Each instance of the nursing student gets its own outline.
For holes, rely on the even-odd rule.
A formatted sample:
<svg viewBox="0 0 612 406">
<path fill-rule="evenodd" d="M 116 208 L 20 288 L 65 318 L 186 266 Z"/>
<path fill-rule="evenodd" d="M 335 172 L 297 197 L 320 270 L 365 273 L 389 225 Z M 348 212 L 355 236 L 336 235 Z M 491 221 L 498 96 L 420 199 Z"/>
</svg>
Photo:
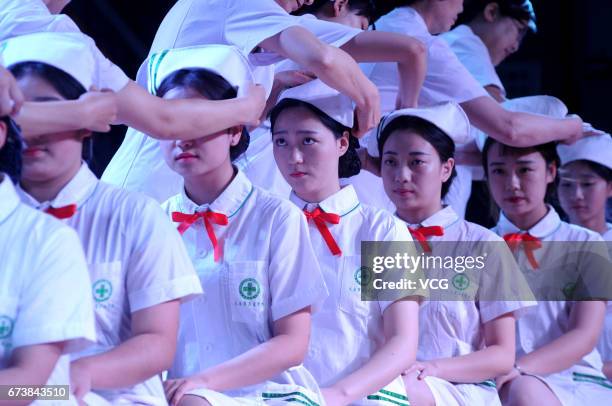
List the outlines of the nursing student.
<svg viewBox="0 0 612 406">
<path fill-rule="evenodd" d="M 377 21 L 377 30 L 400 33 L 418 38 L 427 43 L 429 60 L 427 74 L 419 100 L 419 106 L 450 100 L 459 103 L 466 113 L 472 124 L 493 138 L 514 146 L 526 146 L 553 141 L 571 142 L 582 137 L 581 122 L 578 118 L 556 119 L 537 116 L 522 112 L 513 112 L 505 110 L 491 97 L 462 64 L 445 41 L 435 36 L 449 30 L 463 9 L 463 0 L 397 0 L 395 9 Z M 398 76 L 393 64 L 376 63 L 369 76 L 381 92 L 382 113 L 393 111 L 398 91 Z"/>
<path fill-rule="evenodd" d="M 21 202 L 13 184 L 18 181 L 20 174 L 22 141 L 16 126 L 7 116 L 0 118 L 0 256 L 2 260 L 0 267 L 0 385 L 68 385 L 70 381 L 69 369 L 70 355 L 91 345 L 95 340 L 93 305 L 89 290 L 91 286 L 81 245 L 75 231 L 49 216 L 32 209 Z M 77 405 L 76 399 L 71 394 L 69 401 L 35 401 L 33 405 Z M 32 401 L 3 399 L 1 405 L 26 405 Z"/>
<path fill-rule="evenodd" d="M 377 89 L 363 74 L 355 61 L 390 61 L 396 63 L 402 79 L 397 102 L 402 106 L 410 106 L 416 103 L 426 68 L 426 57 L 423 45 L 418 40 L 395 34 L 363 31 L 309 17 L 296 17 L 289 14 L 310 1 L 280 0 L 179 0 L 169 12 L 158 29 L 149 57 L 153 57 L 164 49 L 209 44 L 235 45 L 246 55 L 255 67 L 254 72 L 257 82 L 272 85 L 274 71 L 273 64 L 284 59 L 290 59 L 328 84 L 350 97 L 356 104 L 356 135 L 362 135 L 379 121 L 379 98 Z M 103 176 L 105 180 L 132 190 L 140 190 L 162 201 L 179 191 L 180 187 L 163 186 L 180 184 L 180 178 L 170 172 L 164 164 L 156 141 L 130 130 L 130 134 L 112 159 Z M 146 63 L 142 64 L 137 77 L 137 82 L 146 87 Z"/>
<path fill-rule="evenodd" d="M 492 197 L 501 210 L 499 221 L 493 230 L 505 239 L 513 250 L 523 274 L 540 300 L 537 306 L 530 308 L 517 322 L 517 358 L 512 372 L 497 378 L 502 403 L 512 405 L 529 405 L 537 398 L 540 404 L 559 405 L 608 404 L 612 398 L 612 387 L 601 371 L 602 363 L 600 355 L 595 347 L 603 325 L 606 304 L 605 300 L 597 300 L 607 295 L 596 291 L 599 287 L 606 288 L 605 270 L 610 268 L 600 235 L 582 227 L 563 222 L 553 207 L 546 200 L 554 191 L 558 167 L 558 160 L 554 143 L 521 148 L 511 147 L 488 137 L 483 149 L 483 165 Z M 600 284 L 595 278 L 603 276 Z"/>
<path fill-rule="evenodd" d="M 606 222 L 605 214 L 606 210 L 606 203 L 612 196 L 612 139 L 609 134 L 587 137 L 570 146 L 558 145 L 557 150 L 561 161 L 560 180 L 558 192 L 561 206 L 569 218 L 570 223 L 579 225 L 601 234 L 604 240 L 608 242 L 608 249 L 612 256 L 612 224 Z M 607 310 L 605 325 L 598 345 L 604 364 L 603 373 L 612 380 L 612 308 L 609 303 Z"/>
<path fill-rule="evenodd" d="M 496 101 L 503 102 L 506 98 L 506 91 L 496 71 L 496 67 L 512 54 L 518 50 L 524 37 L 528 31 L 537 32 L 535 12 L 530 0 L 476 0 L 468 3 L 460 18 L 464 22 L 441 36 L 449 45 L 457 57 L 472 75 L 487 91 Z"/>
<path fill-rule="evenodd" d="M 316 255 L 330 293 L 319 312 L 314 314 L 310 348 L 304 364 L 321 386 L 326 405 L 365 405 L 394 403 L 401 405 L 410 404 L 400 374 L 415 360 L 418 334 L 418 311 L 420 300 L 427 293 L 420 290 L 402 292 L 383 301 L 362 301 L 361 280 L 369 275 L 361 273 L 361 241 L 402 242 L 410 253 L 414 249 L 408 230 L 388 212 L 361 204 L 351 185 L 341 186 L 340 178 L 348 177 L 359 171 L 360 166 L 356 151 L 358 140 L 350 134 L 353 123 L 353 108 L 351 100 L 317 80 L 284 92 L 271 114 L 272 138 L 275 159 L 283 176 L 292 188 L 290 199 L 303 213 L 309 224 L 308 229 Z"/>
<path fill-rule="evenodd" d="M 396 216 L 404 223 L 425 254 L 442 257 L 483 256 L 486 260 L 479 279 L 474 272 L 454 273 L 452 269 L 425 269 L 429 277 L 452 278 L 450 290 L 442 292 L 430 291 L 430 297 L 421 305 L 419 317 L 419 348 L 416 362 L 403 374 L 411 405 L 501 405 L 493 379 L 510 371 L 514 363 L 515 341 L 515 321 L 522 309 L 533 304 L 524 300 L 531 297 L 531 292 L 504 241 L 494 233 L 478 225 L 461 219 L 451 207 L 441 203 L 454 178 L 454 160 L 455 142 L 465 143 L 471 138 L 468 117 L 454 101 L 428 107 L 399 110 L 385 116 L 377 131 L 376 140 L 367 146 L 372 156 L 380 157 L 382 178 L 386 192 L 396 207 Z"/>
<path fill-rule="evenodd" d="M 306 222 L 301 212 L 290 203 L 252 185 L 245 175 L 232 164 L 248 147 L 249 134 L 241 125 L 212 134 L 202 132 L 192 141 L 164 141 L 161 145 L 167 165 L 185 180 L 181 193 L 170 198 L 163 206 L 181 234 L 207 296 L 181 306 L 178 350 L 164 386 L 171 405 L 249 405 L 298 403 L 314 405 L 322 402 L 314 379 L 301 365 L 308 346 L 312 313 L 316 311 L 328 294 L 309 237 Z M 165 57 L 152 71 L 151 80 L 158 96 L 168 99 L 193 98 L 220 100 L 233 98 L 254 79 L 248 61 L 236 47 L 211 45 L 168 50 Z"/>
<path fill-rule="evenodd" d="M 207 128 L 211 131 L 216 131 L 231 125 L 246 124 L 257 124 L 264 105 L 264 90 L 254 84 L 241 98 L 229 101 L 213 103 L 209 101 L 165 101 L 153 96 L 126 76 L 122 70 L 106 58 L 95 46 L 92 39 L 82 34 L 90 44 L 98 69 L 97 79 L 92 83 L 98 89 L 110 89 L 117 94 L 93 92 L 80 100 L 60 103 L 47 103 L 46 110 L 50 112 L 26 109 L 17 120 L 24 130 L 24 136 L 39 135 L 52 129 L 58 132 L 82 129 L 82 115 L 73 113 L 75 107 L 90 113 L 85 107 L 97 100 L 95 108 L 101 116 L 100 107 L 115 108 L 116 117 L 104 123 L 104 127 L 91 125 L 85 128 L 97 131 L 108 131 L 108 123 L 129 125 L 146 132 L 152 136 L 161 139 L 170 137 L 181 138 L 199 128 Z M 17 36 L 41 32 L 47 32 L 80 34 L 79 28 L 69 16 L 60 13 L 71 0 L 3 0 L 0 16 L 0 41 Z M 54 122 L 40 122 L 42 116 L 47 121 L 53 116 Z M 89 103 L 85 106 L 81 106 L 85 101 Z"/>
<path fill-rule="evenodd" d="M 236 162 L 254 184 L 282 197 L 288 197 L 291 189 L 280 173 L 273 157 L 269 120 L 265 120 L 258 128 L 251 132 L 251 141 L 248 149 L 241 159 Z M 375 22 L 382 12 L 379 4 L 369 0 L 340 0 L 336 1 L 316 0 L 311 5 L 302 7 L 297 12 L 301 15 L 307 14 L 303 18 L 315 18 L 344 25 L 358 29 L 367 30 L 369 26 Z M 310 72 L 306 71 L 292 60 L 284 60 L 274 65 L 275 73 L 270 95 L 267 101 L 264 117 L 268 117 L 270 111 L 276 103 L 280 94 L 287 89 L 304 84 L 317 78 Z"/>
<path fill-rule="evenodd" d="M 155 202 L 146 197 L 112 187 L 99 181 L 82 160 L 83 143 L 90 134 L 86 129 L 55 134 L 42 135 L 31 140 L 23 152 L 23 172 L 17 192 L 24 203 L 59 219 L 77 232 L 84 249 L 91 282 L 84 291 L 93 296 L 97 338 L 94 346 L 73 356 L 71 367 L 71 386 L 77 398 L 91 404 L 126 402 L 157 405 L 165 402 L 159 374 L 170 366 L 175 353 L 180 301 L 202 292 L 179 235 Z M 81 96 L 94 80 L 96 65 L 87 45 L 71 37 L 59 40 L 53 32 L 11 38 L 2 52 L 2 57 L 15 77 L 27 101 L 74 100 Z"/>
</svg>

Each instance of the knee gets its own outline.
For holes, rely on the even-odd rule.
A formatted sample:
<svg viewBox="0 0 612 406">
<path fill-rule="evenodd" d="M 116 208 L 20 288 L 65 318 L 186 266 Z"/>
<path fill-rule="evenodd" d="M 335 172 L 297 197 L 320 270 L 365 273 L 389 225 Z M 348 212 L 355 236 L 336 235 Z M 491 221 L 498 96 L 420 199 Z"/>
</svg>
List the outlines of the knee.
<svg viewBox="0 0 612 406">
<path fill-rule="evenodd" d="M 411 406 L 435 406 L 435 400 L 431 391 L 425 381 L 416 379 L 416 374 L 411 374 L 403 377 L 404 383 L 409 402 Z"/>
<path fill-rule="evenodd" d="M 201 397 L 193 395 L 184 395 L 179 402 L 179 406 L 211 406 L 211 404 L 205 399 Z"/>
</svg>

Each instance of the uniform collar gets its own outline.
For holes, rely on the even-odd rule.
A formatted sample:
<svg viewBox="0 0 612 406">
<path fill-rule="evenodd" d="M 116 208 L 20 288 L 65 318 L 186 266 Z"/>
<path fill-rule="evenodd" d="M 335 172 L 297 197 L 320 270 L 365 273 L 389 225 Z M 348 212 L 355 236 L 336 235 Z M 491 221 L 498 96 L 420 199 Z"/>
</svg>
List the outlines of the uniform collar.
<svg viewBox="0 0 612 406">
<path fill-rule="evenodd" d="M 428 37 L 431 36 L 425 21 L 419 13 L 413 8 L 408 6 L 399 7 L 394 10 L 394 15 L 405 24 L 409 24 L 410 26 L 412 36 L 424 36 Z M 409 22 L 405 21 L 409 19 Z"/>
<path fill-rule="evenodd" d="M 352 185 L 345 185 L 340 190 L 324 200 L 318 203 L 309 203 L 300 198 L 292 191 L 289 199 L 301 209 L 306 209 L 310 211 L 314 210 L 316 207 L 320 207 L 324 212 L 337 214 L 342 217 L 354 211 L 360 204 L 358 197 Z"/>
<path fill-rule="evenodd" d="M 238 170 L 234 178 L 221 194 L 210 204 L 196 205 L 187 195 L 184 188 L 182 190 L 179 204 L 181 212 L 190 214 L 195 213 L 204 212 L 209 210 L 217 213 L 221 213 L 230 218 L 237 214 L 252 194 L 254 189 L 253 185 L 242 171 Z"/>
<path fill-rule="evenodd" d="M 542 239 L 548 237 L 558 229 L 561 224 L 561 220 L 558 214 L 552 206 L 548 205 L 548 213 L 536 224 L 528 230 L 521 230 L 516 226 L 505 216 L 503 212 L 500 214 L 500 218 L 496 227 L 499 235 L 505 235 L 511 233 L 527 233 L 537 238 Z"/>
<path fill-rule="evenodd" d="M 14 211 L 18 206 L 20 202 L 19 196 L 17 194 L 14 186 L 9 176 L 5 174 L 0 172 L 0 223 L 4 222 Z"/>
<path fill-rule="evenodd" d="M 57 208 L 69 205 L 75 204 L 80 208 L 92 195 L 99 182 L 97 178 L 89 168 L 87 164 L 83 162 L 77 174 L 64 186 L 53 200 L 44 202 L 40 202 L 30 195 L 17 184 L 17 192 L 25 203 L 39 210 L 45 210 L 50 207 Z"/>
<path fill-rule="evenodd" d="M 449 227 L 461 219 L 459 217 L 449 204 L 443 208 L 428 218 L 423 221 L 419 224 L 407 224 L 411 227 L 424 227 L 439 226 L 445 229 Z"/>
</svg>

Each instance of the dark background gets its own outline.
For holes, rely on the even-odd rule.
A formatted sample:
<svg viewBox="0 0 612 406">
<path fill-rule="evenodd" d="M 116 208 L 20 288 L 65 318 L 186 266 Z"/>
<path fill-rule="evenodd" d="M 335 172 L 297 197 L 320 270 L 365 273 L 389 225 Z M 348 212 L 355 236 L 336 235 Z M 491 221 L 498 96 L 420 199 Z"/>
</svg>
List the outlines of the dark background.
<svg viewBox="0 0 612 406">
<path fill-rule="evenodd" d="M 510 98 L 538 94 L 547 94 L 559 97 L 569 106 L 570 110 L 597 127 L 612 132 L 612 108 L 608 100 L 612 95 L 612 2 L 608 0 L 532 0 L 537 15 L 539 32 L 526 37 L 520 50 L 498 68 Z M 64 11 L 74 19 L 84 32 L 94 38 L 102 51 L 133 79 L 140 64 L 145 58 L 158 26 L 176 0 L 74 0 Z M 111 134 L 97 135 L 94 142 L 95 156 L 92 166 L 99 175 L 121 141 L 126 128 L 117 126 Z"/>
</svg>

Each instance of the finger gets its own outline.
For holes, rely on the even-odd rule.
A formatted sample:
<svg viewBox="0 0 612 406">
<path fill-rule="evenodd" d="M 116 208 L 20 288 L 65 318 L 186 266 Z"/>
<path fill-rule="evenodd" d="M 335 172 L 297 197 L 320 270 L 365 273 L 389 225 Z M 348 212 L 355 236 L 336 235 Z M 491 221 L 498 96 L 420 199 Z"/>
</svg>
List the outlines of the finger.
<svg viewBox="0 0 612 406">
<path fill-rule="evenodd" d="M 11 98 L 9 94 L 9 92 L 8 88 L 1 88 L 0 91 L 0 116 L 8 115 L 12 110 L 13 106 Z"/>
<path fill-rule="evenodd" d="M 167 400 L 171 400 L 176 390 L 179 386 L 180 385 L 180 381 L 174 380 L 170 381 L 167 381 L 167 385 L 165 382 L 164 387 L 164 388 Z"/>
<path fill-rule="evenodd" d="M 24 98 L 23 94 L 20 89 L 16 86 L 14 86 L 9 89 L 9 97 L 13 102 L 12 110 L 11 114 L 13 115 L 18 113 L 20 110 L 24 102 Z"/>
<path fill-rule="evenodd" d="M 171 401 L 171 405 L 173 406 L 177 406 L 179 403 L 181 399 L 185 394 L 187 390 L 187 386 L 186 382 L 183 382 L 177 389 L 174 394 Z"/>
</svg>

